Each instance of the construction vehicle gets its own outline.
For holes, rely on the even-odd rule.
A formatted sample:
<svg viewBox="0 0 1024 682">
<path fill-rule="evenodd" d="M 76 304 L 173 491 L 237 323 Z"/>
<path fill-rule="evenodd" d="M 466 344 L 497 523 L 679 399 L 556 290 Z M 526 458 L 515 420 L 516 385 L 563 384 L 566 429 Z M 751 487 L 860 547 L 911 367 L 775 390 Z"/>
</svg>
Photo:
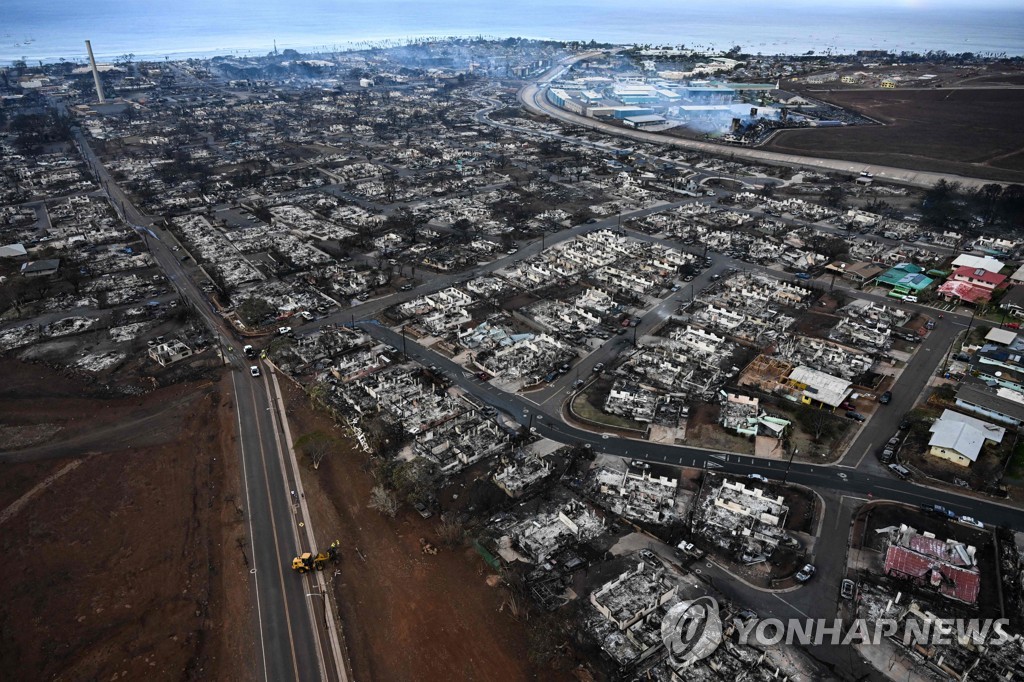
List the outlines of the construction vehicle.
<svg viewBox="0 0 1024 682">
<path fill-rule="evenodd" d="M 312 552 L 306 552 L 292 559 L 292 569 L 300 573 L 306 573 L 312 570 L 321 571 L 325 569 L 328 563 L 337 563 L 340 559 L 340 541 L 334 540 L 326 551 Z"/>
</svg>

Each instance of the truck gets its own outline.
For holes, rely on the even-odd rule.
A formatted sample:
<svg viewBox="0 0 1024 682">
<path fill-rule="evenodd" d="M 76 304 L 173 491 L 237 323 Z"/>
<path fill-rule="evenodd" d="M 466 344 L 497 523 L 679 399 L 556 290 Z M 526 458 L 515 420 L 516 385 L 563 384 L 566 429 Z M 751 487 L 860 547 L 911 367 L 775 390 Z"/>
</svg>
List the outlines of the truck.
<svg viewBox="0 0 1024 682">
<path fill-rule="evenodd" d="M 303 574 L 313 570 L 317 571 L 321 571 L 325 569 L 328 563 L 337 563 L 340 559 L 340 541 L 334 540 L 326 551 L 312 552 L 305 552 L 293 558 L 292 563 L 292 569 L 297 572 Z"/>
</svg>

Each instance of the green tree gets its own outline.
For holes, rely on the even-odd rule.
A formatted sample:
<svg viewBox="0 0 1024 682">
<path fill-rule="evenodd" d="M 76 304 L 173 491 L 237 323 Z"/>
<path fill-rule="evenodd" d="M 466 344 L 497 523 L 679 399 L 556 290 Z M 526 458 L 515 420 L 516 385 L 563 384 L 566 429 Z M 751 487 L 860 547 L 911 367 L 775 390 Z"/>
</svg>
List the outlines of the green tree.
<svg viewBox="0 0 1024 682">
<path fill-rule="evenodd" d="M 254 327 L 258 327 L 275 314 L 276 310 L 267 300 L 259 297 L 249 297 L 242 301 L 236 309 L 237 314 L 247 326 Z"/>
</svg>

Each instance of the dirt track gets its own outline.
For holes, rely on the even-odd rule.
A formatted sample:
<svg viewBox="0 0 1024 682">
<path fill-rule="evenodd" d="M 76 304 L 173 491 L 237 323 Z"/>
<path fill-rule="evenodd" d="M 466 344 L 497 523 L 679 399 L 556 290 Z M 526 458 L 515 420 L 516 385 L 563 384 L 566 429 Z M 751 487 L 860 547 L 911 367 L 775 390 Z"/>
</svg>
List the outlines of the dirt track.
<svg viewBox="0 0 1024 682">
<path fill-rule="evenodd" d="M 136 398 L 88 399 L 88 388 L 46 367 L 4 360 L 0 366 L 8 380 L 0 391 L 0 428 L 51 425 L 52 438 L 32 448 L 38 456 L 56 455 L 61 458 L 14 464 L 0 463 L 0 536 L 4 562 L 0 563 L 0 679 L 252 679 L 253 646 L 247 568 L 237 541 L 244 540 L 244 519 L 236 509 L 238 475 L 231 442 L 233 418 L 216 385 L 179 385 Z M 81 438 L 86 429 L 110 435 L 108 448 L 95 438 Z M 89 442 L 90 456 L 68 442 Z"/>
</svg>

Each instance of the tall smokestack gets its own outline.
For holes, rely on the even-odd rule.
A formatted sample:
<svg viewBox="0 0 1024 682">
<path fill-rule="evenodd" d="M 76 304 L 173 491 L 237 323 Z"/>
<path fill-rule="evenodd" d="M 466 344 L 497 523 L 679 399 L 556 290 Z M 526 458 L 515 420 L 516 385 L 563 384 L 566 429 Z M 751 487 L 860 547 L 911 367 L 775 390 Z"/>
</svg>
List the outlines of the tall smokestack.
<svg viewBox="0 0 1024 682">
<path fill-rule="evenodd" d="M 85 43 L 88 54 L 98 100 L 100 104 L 105 104 L 105 99 L 98 70 L 93 53 L 90 41 L 86 39 Z"/>
</svg>

